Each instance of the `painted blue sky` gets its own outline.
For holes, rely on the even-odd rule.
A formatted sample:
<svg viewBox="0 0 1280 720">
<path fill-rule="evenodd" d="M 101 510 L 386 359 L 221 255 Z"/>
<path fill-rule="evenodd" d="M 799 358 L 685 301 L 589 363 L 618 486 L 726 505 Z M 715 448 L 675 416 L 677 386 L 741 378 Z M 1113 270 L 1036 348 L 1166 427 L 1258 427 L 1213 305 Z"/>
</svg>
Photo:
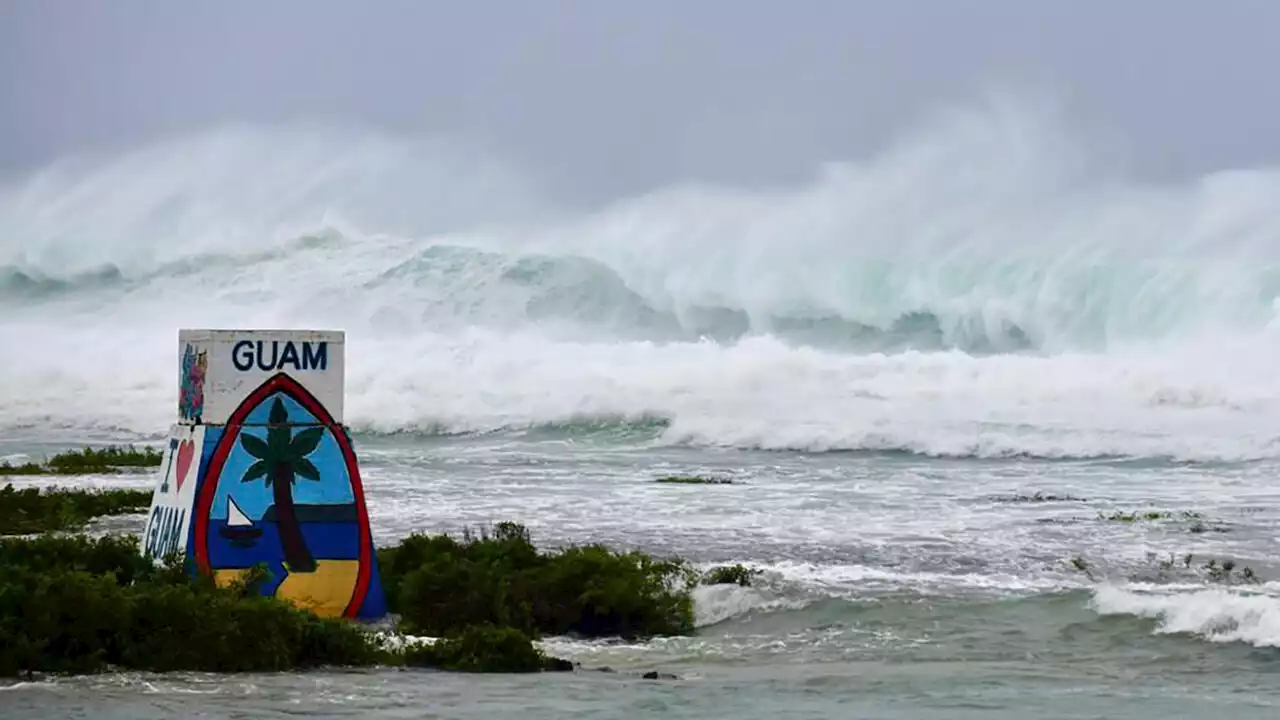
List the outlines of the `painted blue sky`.
<svg viewBox="0 0 1280 720">
<path fill-rule="evenodd" d="M 294 485 L 293 496 L 296 504 L 349 504 L 355 502 L 350 480 L 339 446 L 331 431 L 327 430 L 316 451 L 308 457 L 320 472 L 321 482 L 298 478 Z M 260 479 L 246 483 L 238 481 L 256 460 L 242 447 L 238 437 L 227 460 L 210 515 L 212 519 L 222 520 L 227 518 L 227 497 L 233 496 L 237 504 L 249 518 L 256 521 L 273 503 L 272 490 Z M 248 414 L 249 423 L 265 423 L 270 406 L 276 396 L 283 400 L 291 421 L 300 424 L 317 422 L 316 418 L 295 401 L 279 392 Z M 257 437 L 265 441 L 267 428 L 259 426 L 246 426 L 239 432 Z M 207 438 L 205 442 L 213 442 L 213 438 Z"/>
</svg>

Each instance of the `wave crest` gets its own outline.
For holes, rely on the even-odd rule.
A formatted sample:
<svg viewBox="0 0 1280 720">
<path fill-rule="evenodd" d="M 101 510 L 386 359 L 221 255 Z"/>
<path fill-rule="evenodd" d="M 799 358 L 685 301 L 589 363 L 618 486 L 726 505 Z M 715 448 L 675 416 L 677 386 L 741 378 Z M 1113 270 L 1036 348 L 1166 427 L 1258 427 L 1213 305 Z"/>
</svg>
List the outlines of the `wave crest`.
<svg viewBox="0 0 1280 720">
<path fill-rule="evenodd" d="M 1116 173 L 1018 104 L 998 101 L 926 124 L 875 157 L 830 165 L 806 184 L 762 189 L 678 185 L 587 212 L 550 207 L 529 190 L 523 175 L 438 142 L 243 128 L 179 138 L 115 158 L 71 163 L 0 191 L 0 347 L 23 349 L 0 354 L 0 427 L 34 423 L 159 431 L 171 420 L 176 327 L 342 327 L 349 337 L 348 407 L 351 424 L 367 430 L 465 432 L 548 428 L 589 418 L 662 418 L 655 442 L 752 448 L 905 452 L 952 457 L 1137 457 L 1244 459 L 1280 456 L 1280 387 L 1273 369 L 1280 360 L 1280 172 L 1268 169 L 1217 173 L 1190 182 L 1140 183 Z"/>
<path fill-rule="evenodd" d="M 1144 593 L 1116 587 L 1105 587 L 1096 591 L 1092 603 L 1095 610 L 1103 615 L 1129 615 L 1157 620 L 1156 632 L 1163 634 L 1190 634 L 1211 642 L 1238 642 L 1260 647 L 1280 647 L 1280 599 L 1272 594 L 1238 592 L 1224 589 L 1208 589 L 1191 592 L 1157 593 Z"/>
</svg>

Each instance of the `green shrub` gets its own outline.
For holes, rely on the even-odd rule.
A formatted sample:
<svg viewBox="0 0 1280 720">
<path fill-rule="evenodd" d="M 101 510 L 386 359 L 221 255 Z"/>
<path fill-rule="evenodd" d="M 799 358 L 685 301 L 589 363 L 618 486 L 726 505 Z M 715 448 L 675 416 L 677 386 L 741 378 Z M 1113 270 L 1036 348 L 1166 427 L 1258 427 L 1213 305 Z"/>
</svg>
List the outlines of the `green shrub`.
<svg viewBox="0 0 1280 720">
<path fill-rule="evenodd" d="M 21 671 L 41 671 L 75 673 L 96 672 L 115 659 L 122 640 L 122 629 L 127 628 L 130 611 L 125 589 L 110 576 L 90 574 L 81 570 L 40 573 L 0 573 L 0 581 L 5 589 L 0 594 L 0 675 L 14 675 Z"/>
<path fill-rule="evenodd" d="M 29 462 L 19 465 L 0 463 L 0 475 L 35 475 L 54 474 L 63 475 L 115 473 L 121 468 L 139 468 L 160 467 L 164 453 L 151 447 L 136 448 L 131 446 L 110 446 L 96 449 L 88 447 L 78 450 L 56 454 L 41 464 Z"/>
<path fill-rule="evenodd" d="M 752 578 L 763 573 L 761 569 L 752 569 L 740 564 L 733 565 L 714 567 L 705 574 L 702 580 L 703 585 L 730 584 L 737 584 L 744 587 L 752 586 Z"/>
<path fill-rule="evenodd" d="M 468 534 L 460 541 L 446 535 L 412 535 L 396 546 L 379 550 L 379 563 L 391 610 L 400 614 L 407 631 L 432 636 L 452 636 L 471 626 L 488 624 L 513 628 L 531 636 L 574 634 L 590 637 L 617 636 L 625 638 L 685 634 L 693 631 L 692 585 L 695 577 L 683 561 L 659 560 L 640 552 L 618 553 L 597 544 L 545 553 L 537 551 L 523 526 L 502 522 L 491 535 L 474 538 Z"/>
<path fill-rule="evenodd" d="M 0 676 L 29 672 L 88 673 L 115 666 L 146 671 L 273 671 L 329 665 L 370 665 L 388 660 L 388 655 L 360 626 L 341 620 L 323 619 L 278 600 L 259 596 L 254 587 L 266 570 L 251 573 L 247 582 L 220 589 L 207 577 L 192 578 L 185 573 L 178 557 L 157 565 L 139 556 L 137 538 L 41 538 L 28 540 L 10 538 L 0 541 Z"/>
<path fill-rule="evenodd" d="M 276 671 L 325 666 L 400 664 L 468 672 L 525 672 L 573 669 L 570 662 L 546 657 L 532 642 L 539 634 L 636 637 L 692 633 L 693 627 L 691 588 L 698 579 L 681 560 L 658 560 L 640 552 L 617 553 L 597 544 L 540 553 L 523 526 L 505 522 L 479 538 L 415 535 L 378 553 L 391 611 L 401 613 L 404 630 L 443 638 L 432 645 L 390 651 L 361 626 L 344 620 L 326 619 L 257 593 L 256 585 L 269 577 L 264 565 L 230 587 L 218 588 L 208 576 L 190 577 L 180 556 L 156 563 L 142 556 L 136 536 L 0 538 L 0 676 L 31 672 L 87 673 L 116 667 L 148 671 Z"/>
<path fill-rule="evenodd" d="M 537 672 L 545 670 L 572 670 L 572 664 L 565 661 L 547 657 L 534 645 L 530 637 L 516 629 L 485 624 L 464 628 L 457 637 L 441 639 L 431 644 L 411 646 L 404 653 L 405 665 L 463 672 L 510 673 Z"/>
<path fill-rule="evenodd" d="M 35 538 L 0 538 L 0 677 L 33 672 L 86 673 L 118 668 L 148 671 L 196 671 L 215 672 L 280 671 L 326 666 L 410 665 L 468 672 L 525 672 L 573 669 L 570 662 L 546 657 L 522 628 L 496 625 L 485 620 L 486 612 L 462 613 L 449 627 L 444 639 L 428 647 L 391 650 L 359 624 L 337 619 L 323 619 L 280 600 L 258 595 L 257 585 L 270 577 L 264 565 L 229 587 L 217 588 L 208 576 L 188 576 L 181 556 L 156 563 L 141 556 L 137 537 L 44 536 Z M 539 579 L 529 568 L 572 570 L 582 561 L 557 561 L 534 551 L 522 527 L 504 524 L 495 538 L 458 543 L 447 537 L 419 537 L 383 552 L 392 567 L 412 567 L 408 581 L 394 571 L 387 576 L 403 595 L 423 586 L 431 563 L 455 562 L 465 581 L 478 583 L 470 595 L 451 587 L 461 597 L 486 599 L 485 593 L 505 585 L 499 572 L 512 572 L 512 586 L 523 589 L 525 580 L 539 580 L 528 592 L 575 583 L 573 572 Z M 592 574 L 618 566 L 627 556 L 620 555 L 586 574 L 581 593 L 589 607 L 612 602 L 617 619 L 645 615 L 596 587 L 602 580 Z M 466 610 L 464 603 L 446 597 L 445 611 Z M 536 628 L 538 605 L 527 602 L 529 623 Z M 489 597 L 489 611 L 505 606 Z M 607 551 L 595 550 L 588 554 L 610 557 Z M 461 549 L 470 549 L 472 557 L 459 557 Z"/>
<path fill-rule="evenodd" d="M 81 527 L 94 517 L 144 512 L 150 507 L 152 496 L 150 491 L 126 489 L 114 489 L 98 491 L 85 489 L 35 488 L 16 489 L 12 484 L 6 484 L 0 491 L 0 535 L 28 534 L 64 530 Z"/>
<path fill-rule="evenodd" d="M 0 538 L 0 574 L 35 575 L 80 571 L 99 576 L 112 575 L 123 586 L 139 580 L 156 581 L 165 576 L 166 568 L 152 563 L 141 555 L 138 537 L 129 535 L 92 538 L 77 534 L 76 536 L 42 536 L 30 539 L 16 538 Z M 169 570 L 168 582 L 184 581 L 185 577 L 179 570 Z"/>
<path fill-rule="evenodd" d="M 24 476 L 50 474 L 50 471 L 44 466 L 35 463 L 29 462 L 18 465 L 11 464 L 6 461 L 0 463 L 0 475 L 15 475 Z"/>
<path fill-rule="evenodd" d="M 342 620 L 321 618 L 277 600 L 235 588 L 217 589 L 193 583 L 184 585 L 152 585 L 130 588 L 131 616 L 126 641 L 120 649 L 118 664 L 131 668 L 154 671 L 195 670 L 216 672 L 277 671 L 332 665 L 357 666 L 378 664 L 384 655 L 363 628 Z"/>
</svg>

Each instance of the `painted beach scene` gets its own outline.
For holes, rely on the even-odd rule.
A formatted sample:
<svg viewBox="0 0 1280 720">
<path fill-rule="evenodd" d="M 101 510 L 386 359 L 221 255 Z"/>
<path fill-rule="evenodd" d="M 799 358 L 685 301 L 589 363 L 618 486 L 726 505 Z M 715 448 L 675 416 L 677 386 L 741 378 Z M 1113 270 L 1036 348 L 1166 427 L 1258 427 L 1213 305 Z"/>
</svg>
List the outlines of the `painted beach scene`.
<svg viewBox="0 0 1280 720">
<path fill-rule="evenodd" d="M 1280 717 L 1280 121 L 1272 68 L 1280 67 L 1280 3 L 753 2 L 649 3 L 162 3 L 13 0 L 0 4 L 0 717 L 4 720 L 230 718 L 499 719 L 1272 720 Z"/>
</svg>

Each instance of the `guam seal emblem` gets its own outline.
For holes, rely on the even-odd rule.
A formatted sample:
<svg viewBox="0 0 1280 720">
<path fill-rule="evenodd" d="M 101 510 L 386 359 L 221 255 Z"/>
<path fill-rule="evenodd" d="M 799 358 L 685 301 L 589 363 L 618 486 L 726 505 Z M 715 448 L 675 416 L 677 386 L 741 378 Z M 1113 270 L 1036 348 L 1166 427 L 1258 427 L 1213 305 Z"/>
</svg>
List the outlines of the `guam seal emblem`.
<svg viewBox="0 0 1280 720">
<path fill-rule="evenodd" d="M 208 457 L 207 478 L 198 491 L 193 514 L 192 553 L 198 570 L 212 575 L 219 584 L 231 582 L 258 563 L 265 563 L 272 576 L 261 588 L 262 595 L 273 595 L 323 616 L 356 618 L 377 617 L 385 613 L 385 601 L 380 585 L 358 465 L 347 432 L 308 390 L 286 373 L 276 373 L 246 397 L 222 427 L 209 427 L 205 445 L 214 447 Z"/>
</svg>

